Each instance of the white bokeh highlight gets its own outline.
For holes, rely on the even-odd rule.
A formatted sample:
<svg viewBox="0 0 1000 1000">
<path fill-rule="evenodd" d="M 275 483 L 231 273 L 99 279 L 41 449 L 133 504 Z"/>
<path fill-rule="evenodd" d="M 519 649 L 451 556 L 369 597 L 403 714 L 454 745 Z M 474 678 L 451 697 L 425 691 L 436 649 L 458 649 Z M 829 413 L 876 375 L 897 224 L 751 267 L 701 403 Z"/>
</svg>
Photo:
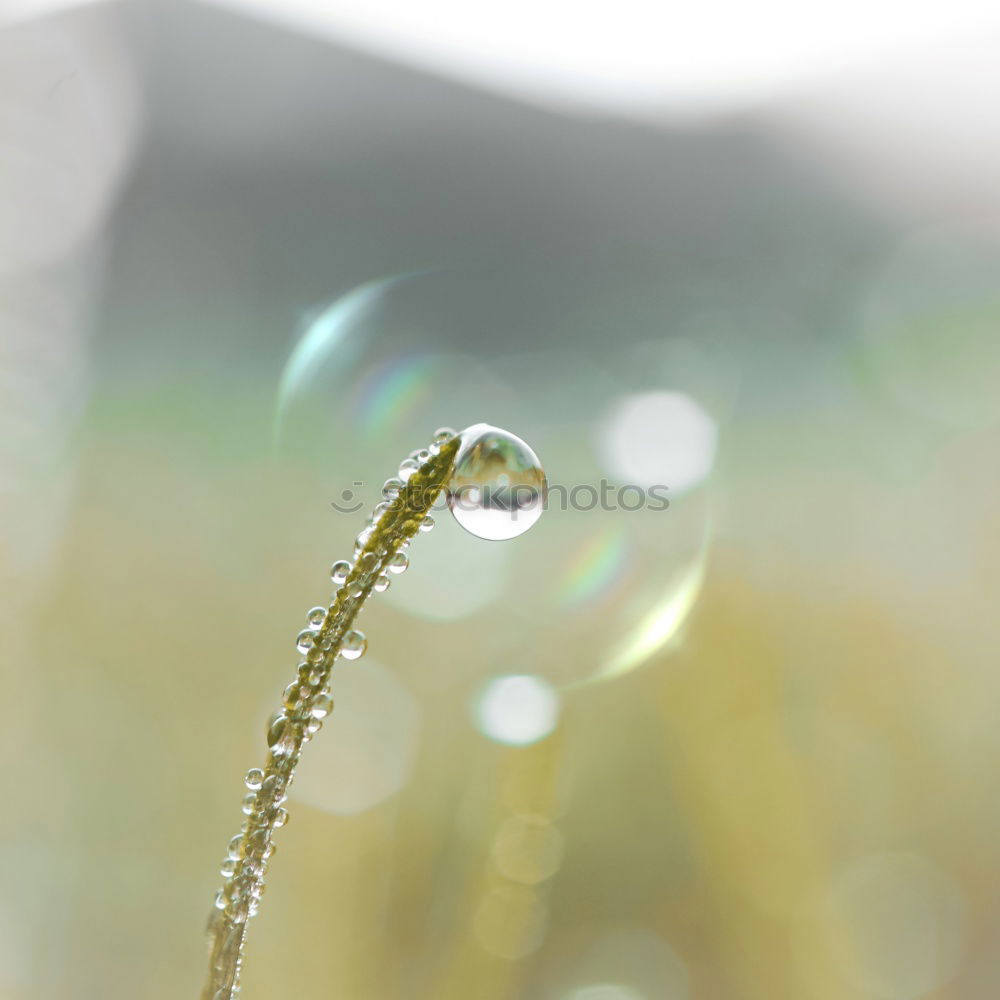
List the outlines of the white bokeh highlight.
<svg viewBox="0 0 1000 1000">
<path fill-rule="evenodd" d="M 662 390 L 627 396 L 614 406 L 599 429 L 597 447 L 604 467 L 608 473 L 621 481 L 648 489 L 655 485 L 666 485 L 673 495 L 688 491 L 703 481 L 711 472 L 715 459 L 718 435 L 716 423 L 695 400 L 683 393 Z"/>
<path fill-rule="evenodd" d="M 555 689 L 542 678 L 532 675 L 508 675 L 489 680 L 473 704 L 473 716 L 477 730 L 496 742 L 513 746 L 526 746 L 541 740 L 554 730 L 558 722 L 560 711 L 560 699 Z"/>
<path fill-rule="evenodd" d="M 961 890 L 945 872 L 924 856 L 906 852 L 890 852 L 862 857 L 840 871 L 832 884 L 827 902 L 832 918 L 824 924 L 833 929 L 837 917 L 853 932 L 847 936 L 831 933 L 830 949 L 845 979 L 867 995 L 895 1000 L 913 1000 L 938 990 L 956 974 L 966 945 L 967 906 Z"/>
<path fill-rule="evenodd" d="M 678 953 L 659 935 L 649 928 L 624 926 L 608 930 L 593 942 L 589 948 L 573 957 L 564 973 L 568 980 L 568 987 L 560 996 L 560 1000 L 692 1000 L 691 980 L 686 965 Z"/>
</svg>

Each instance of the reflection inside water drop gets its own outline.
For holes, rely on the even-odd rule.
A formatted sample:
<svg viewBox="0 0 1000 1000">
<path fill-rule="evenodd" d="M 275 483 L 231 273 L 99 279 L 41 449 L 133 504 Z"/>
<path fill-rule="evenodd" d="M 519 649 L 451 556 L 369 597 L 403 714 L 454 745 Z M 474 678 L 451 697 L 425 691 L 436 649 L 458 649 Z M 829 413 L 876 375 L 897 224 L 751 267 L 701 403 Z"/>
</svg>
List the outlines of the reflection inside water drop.
<svg viewBox="0 0 1000 1000">
<path fill-rule="evenodd" d="M 462 444 L 456 457 L 454 470 L 447 492 L 448 505 L 456 520 L 470 533 L 487 540 L 502 540 L 516 537 L 529 529 L 540 517 L 545 503 L 546 481 L 539 459 L 524 441 L 507 431 L 485 424 L 476 424 L 462 432 Z"/>
</svg>

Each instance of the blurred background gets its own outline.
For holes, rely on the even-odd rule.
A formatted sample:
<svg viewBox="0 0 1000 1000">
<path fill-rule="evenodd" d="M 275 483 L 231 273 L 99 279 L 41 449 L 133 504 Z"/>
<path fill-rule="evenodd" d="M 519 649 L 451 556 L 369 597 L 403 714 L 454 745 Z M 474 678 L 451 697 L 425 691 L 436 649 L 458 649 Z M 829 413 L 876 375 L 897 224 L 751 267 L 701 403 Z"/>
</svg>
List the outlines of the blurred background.
<svg viewBox="0 0 1000 1000">
<path fill-rule="evenodd" d="M 0 999 L 196 997 L 206 965 L 203 934 L 225 845 L 238 826 L 242 774 L 264 758 L 263 724 L 295 670 L 294 638 L 399 461 L 442 425 L 497 424 L 523 437 L 541 457 L 551 485 L 666 484 L 669 510 L 550 509 L 526 536 L 504 543 L 474 539 L 442 512 L 435 531 L 414 541 L 411 569 L 364 611 L 369 655 L 334 671 L 335 713 L 305 753 L 248 951 L 242 996 L 432 1000 L 987 1000 L 1000 991 L 1000 806 L 995 795 L 1000 487 L 1000 9 L 978 0 L 669 5 L 369 0 L 168 0 L 90 4 L 5 0 L 0 12 L 0 635 L 6 716 L 0 741 L 8 776 L 0 818 Z M 351 516 L 330 507 L 348 489 L 366 508 Z"/>
</svg>

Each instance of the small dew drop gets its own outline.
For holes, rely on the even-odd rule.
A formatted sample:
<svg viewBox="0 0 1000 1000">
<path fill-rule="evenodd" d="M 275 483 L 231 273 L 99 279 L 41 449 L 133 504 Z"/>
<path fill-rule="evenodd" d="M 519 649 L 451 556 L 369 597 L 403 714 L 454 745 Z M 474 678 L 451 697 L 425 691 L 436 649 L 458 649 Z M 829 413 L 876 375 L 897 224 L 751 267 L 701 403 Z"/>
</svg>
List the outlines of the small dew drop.
<svg viewBox="0 0 1000 1000">
<path fill-rule="evenodd" d="M 318 606 L 311 609 L 307 615 L 307 622 L 311 628 L 318 629 L 322 626 L 325 620 L 327 611 L 325 607 Z"/>
<path fill-rule="evenodd" d="M 388 501 L 392 501 L 397 499 L 403 486 L 403 482 L 399 479 L 394 477 L 386 480 L 383 486 L 382 493 L 383 497 Z"/>
<path fill-rule="evenodd" d="M 377 578 L 373 586 L 374 590 L 379 593 L 385 592 L 389 588 L 391 581 L 389 577 L 384 573 L 381 573 Z"/>
<path fill-rule="evenodd" d="M 243 849 L 243 839 L 242 835 L 237 835 L 231 839 L 230 844 L 229 842 L 227 853 L 229 858 L 237 859 L 240 857 Z"/>
<path fill-rule="evenodd" d="M 275 814 L 274 823 L 275 828 L 279 828 L 285 826 L 288 821 L 288 812 L 283 808 L 279 808 Z"/>
<path fill-rule="evenodd" d="M 363 550 L 373 534 L 373 527 L 367 527 L 358 534 L 356 541 L 356 552 Z"/>
<path fill-rule="evenodd" d="M 300 682 L 293 682 L 286 687 L 283 694 L 283 704 L 287 709 L 292 710 L 297 706 L 302 693 Z"/>
<path fill-rule="evenodd" d="M 299 633 L 296 639 L 296 647 L 300 653 L 305 654 L 311 650 L 315 644 L 318 633 L 314 630 L 310 629 L 306 629 Z"/>
<path fill-rule="evenodd" d="M 252 791 L 256 791 L 260 789 L 262 785 L 264 777 L 262 770 L 258 768 L 253 768 L 247 772 L 245 779 L 245 786 Z"/>
<path fill-rule="evenodd" d="M 429 532 L 435 527 L 435 521 L 432 515 L 429 514 L 424 516 L 419 526 L 419 531 L 425 533 Z"/>
<path fill-rule="evenodd" d="M 287 717 L 279 713 L 271 718 L 267 733 L 267 743 L 272 752 L 276 755 L 283 755 L 292 751 L 292 727 Z"/>
<path fill-rule="evenodd" d="M 244 815 L 250 816 L 254 812 L 256 803 L 256 795 L 252 793 L 245 796 L 242 801 L 241 809 Z"/>
<path fill-rule="evenodd" d="M 331 572 L 331 579 L 334 584 L 338 586 L 342 585 L 346 580 L 352 568 L 352 564 L 346 560 L 339 560 L 332 565 Z"/>
<path fill-rule="evenodd" d="M 441 427 L 436 430 L 433 437 L 434 443 L 440 446 L 447 443 L 450 440 L 456 435 L 456 431 L 449 427 Z"/>
<path fill-rule="evenodd" d="M 263 804 L 279 804 L 285 799 L 285 788 L 284 783 L 278 775 L 271 774 L 264 782 L 261 788 L 261 800 Z"/>
<path fill-rule="evenodd" d="M 329 695 L 321 694 L 312 700 L 310 708 L 311 715 L 317 719 L 324 719 L 333 709 L 333 700 Z"/>
<path fill-rule="evenodd" d="M 545 504 L 546 480 L 539 459 L 524 441 L 507 431 L 485 424 L 477 424 L 462 432 L 462 440 L 447 491 L 447 502 L 454 517 L 470 533 L 487 540 L 501 540 L 516 537 L 530 528 L 540 517 Z"/>
<path fill-rule="evenodd" d="M 387 561 L 387 567 L 388 571 L 394 574 L 401 574 L 406 570 L 409 564 L 409 560 L 405 553 L 401 552 L 397 552 Z"/>
<path fill-rule="evenodd" d="M 346 659 L 352 660 L 360 658 L 365 652 L 367 648 L 367 640 L 364 634 L 357 630 L 350 630 L 344 636 L 341 648 L 341 655 Z"/>
<path fill-rule="evenodd" d="M 226 878 L 231 878 L 236 870 L 237 864 L 236 859 L 228 857 L 220 864 L 220 874 Z"/>
</svg>

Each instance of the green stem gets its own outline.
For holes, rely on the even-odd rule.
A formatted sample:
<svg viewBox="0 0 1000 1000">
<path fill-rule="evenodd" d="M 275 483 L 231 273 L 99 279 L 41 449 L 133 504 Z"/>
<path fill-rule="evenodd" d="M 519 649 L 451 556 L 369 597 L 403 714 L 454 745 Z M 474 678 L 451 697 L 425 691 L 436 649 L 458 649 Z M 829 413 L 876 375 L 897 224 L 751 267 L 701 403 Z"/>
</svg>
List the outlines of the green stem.
<svg viewBox="0 0 1000 1000">
<path fill-rule="evenodd" d="M 314 711 L 320 699 L 327 700 L 331 669 L 361 609 L 391 561 L 420 530 L 422 523 L 451 477 L 460 439 L 457 435 L 431 446 L 431 453 L 403 486 L 398 497 L 378 516 L 345 582 L 339 587 L 293 681 L 285 691 L 283 708 L 271 719 L 268 729 L 269 752 L 261 771 L 248 775 L 249 794 L 243 810 L 249 814 L 240 835 L 229 845 L 232 873 L 219 893 L 209 923 L 210 965 L 200 1000 L 231 1000 L 238 990 L 248 919 L 256 913 L 270 856 L 273 852 L 272 835 L 288 818 L 283 806 L 303 746 L 320 727 L 324 708 Z"/>
</svg>

